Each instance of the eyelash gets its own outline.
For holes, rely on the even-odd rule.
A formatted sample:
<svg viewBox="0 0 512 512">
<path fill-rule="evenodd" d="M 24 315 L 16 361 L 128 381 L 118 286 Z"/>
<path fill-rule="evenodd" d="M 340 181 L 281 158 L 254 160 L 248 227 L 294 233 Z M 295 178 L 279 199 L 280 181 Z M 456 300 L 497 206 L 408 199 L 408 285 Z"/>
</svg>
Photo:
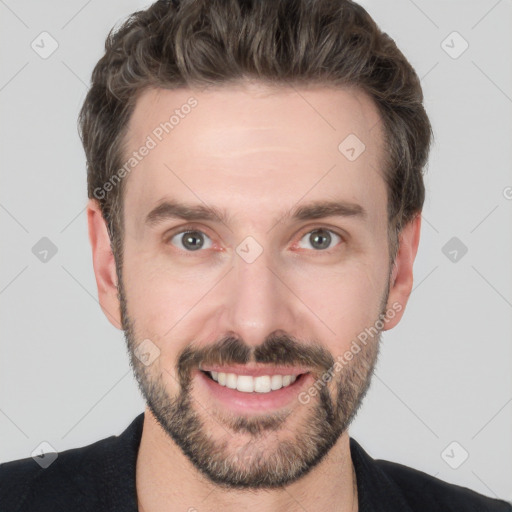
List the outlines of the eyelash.
<svg viewBox="0 0 512 512">
<path fill-rule="evenodd" d="M 320 253 L 329 254 L 335 250 L 340 245 L 344 244 L 346 241 L 346 237 L 340 233 L 324 226 L 317 226 L 312 228 L 310 227 L 301 232 L 298 238 L 299 243 L 306 234 L 319 230 L 324 230 L 339 237 L 342 240 L 336 245 L 330 249 L 314 251 Z M 173 238 L 180 234 L 184 234 L 188 232 L 198 232 L 203 234 L 213 241 L 213 239 L 205 232 L 201 229 L 194 226 L 181 226 L 178 231 L 174 231 L 164 237 L 164 243 L 169 244 Z M 194 256 L 198 253 L 205 251 L 200 249 L 197 251 L 188 251 L 176 248 L 182 253 L 188 256 Z M 309 251 L 313 251 L 315 249 L 309 249 Z"/>
</svg>

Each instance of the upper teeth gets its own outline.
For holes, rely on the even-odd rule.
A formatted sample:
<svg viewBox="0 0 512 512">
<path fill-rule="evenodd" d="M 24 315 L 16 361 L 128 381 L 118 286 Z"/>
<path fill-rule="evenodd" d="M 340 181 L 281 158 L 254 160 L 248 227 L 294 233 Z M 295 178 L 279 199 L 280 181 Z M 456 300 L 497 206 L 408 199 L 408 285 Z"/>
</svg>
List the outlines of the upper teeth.
<svg viewBox="0 0 512 512">
<path fill-rule="evenodd" d="M 243 392 L 254 392 L 265 393 L 288 386 L 296 380 L 297 376 L 293 375 L 274 375 L 270 376 L 266 375 L 262 376 L 254 377 L 246 375 L 237 375 L 233 373 L 227 373 L 212 371 L 207 373 L 209 373 L 215 381 L 217 381 L 220 385 Z"/>
</svg>

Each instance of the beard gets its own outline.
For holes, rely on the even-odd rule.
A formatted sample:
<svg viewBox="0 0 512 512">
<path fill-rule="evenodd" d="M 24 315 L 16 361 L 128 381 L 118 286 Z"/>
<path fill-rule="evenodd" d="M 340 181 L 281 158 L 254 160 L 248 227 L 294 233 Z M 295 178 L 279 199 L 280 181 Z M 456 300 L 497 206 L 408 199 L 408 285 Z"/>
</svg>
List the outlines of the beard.
<svg viewBox="0 0 512 512">
<path fill-rule="evenodd" d="M 179 391 L 172 397 L 164 382 L 164 371 L 171 375 L 162 365 L 145 366 L 136 355 L 136 348 L 144 337 L 136 334 L 135 321 L 128 315 L 126 295 L 119 275 L 118 287 L 123 327 L 132 369 L 147 405 L 163 430 L 207 479 L 224 489 L 270 489 L 283 487 L 298 480 L 320 463 L 354 419 L 369 388 L 378 357 L 382 328 L 348 361 L 344 361 L 340 371 L 332 372 L 336 359 L 319 343 L 303 343 L 281 331 L 272 333 L 259 347 L 249 347 L 236 337 L 226 337 L 207 347 L 196 347 L 191 343 L 177 357 L 175 373 Z M 226 414 L 214 408 L 210 412 L 192 396 L 194 374 L 201 364 L 245 364 L 250 362 L 274 365 L 298 365 L 309 368 L 315 377 L 316 396 L 310 397 L 303 413 L 298 406 L 272 413 L 247 416 Z M 374 325 L 385 316 L 390 280 L 381 301 L 379 315 Z M 223 428 L 225 435 L 217 438 L 212 435 L 212 426 L 218 424 Z M 286 425 L 287 419 L 295 411 L 295 428 Z M 321 377 L 331 372 L 331 382 L 325 383 Z"/>
</svg>

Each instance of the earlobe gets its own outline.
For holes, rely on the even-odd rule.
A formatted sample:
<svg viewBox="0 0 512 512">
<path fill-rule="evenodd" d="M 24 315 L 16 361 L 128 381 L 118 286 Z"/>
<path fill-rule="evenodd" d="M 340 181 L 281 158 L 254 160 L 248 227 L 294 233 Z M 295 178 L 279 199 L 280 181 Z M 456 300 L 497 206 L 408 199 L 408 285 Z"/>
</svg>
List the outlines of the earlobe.
<svg viewBox="0 0 512 512">
<path fill-rule="evenodd" d="M 87 215 L 89 239 L 91 245 L 94 270 L 98 293 L 99 302 L 102 309 L 107 318 L 115 328 L 122 329 L 120 310 L 117 285 L 117 274 L 114 256 L 112 252 L 107 226 L 99 205 L 96 199 L 90 199 L 87 205 Z"/>
<path fill-rule="evenodd" d="M 398 324 L 403 315 L 407 303 L 412 290 L 413 280 L 413 265 L 417 252 L 419 243 L 421 227 L 421 213 L 418 213 L 415 217 L 402 228 L 399 237 L 399 247 L 390 278 L 390 288 L 387 305 L 388 311 L 391 307 L 396 313 L 392 318 L 387 319 L 383 330 L 389 330 Z"/>
</svg>

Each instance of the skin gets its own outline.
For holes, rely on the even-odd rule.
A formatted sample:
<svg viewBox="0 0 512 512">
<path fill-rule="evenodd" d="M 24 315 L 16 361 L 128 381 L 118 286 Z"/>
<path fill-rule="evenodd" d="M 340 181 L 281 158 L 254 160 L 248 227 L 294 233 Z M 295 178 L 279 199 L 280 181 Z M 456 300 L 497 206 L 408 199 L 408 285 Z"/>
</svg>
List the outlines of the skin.
<svg viewBox="0 0 512 512">
<path fill-rule="evenodd" d="M 276 89 L 252 82 L 208 89 L 146 90 L 137 101 L 126 138 L 128 154 L 140 147 L 155 128 L 193 95 L 199 103 L 129 174 L 124 197 L 124 259 L 119 283 L 106 227 L 96 200 L 89 200 L 87 213 L 100 305 L 114 327 L 124 328 L 132 364 L 142 392 L 148 402 L 136 470 L 136 484 L 139 508 L 147 512 L 179 510 L 257 510 L 266 511 L 330 510 L 357 511 L 356 482 L 350 455 L 348 426 L 368 388 L 378 352 L 380 331 L 306 404 L 297 400 L 274 415 L 238 414 L 216 401 L 198 379 L 196 363 L 234 355 L 220 343 L 231 335 L 248 357 L 264 353 L 272 333 L 279 332 L 291 364 L 300 356 L 309 363 L 311 383 L 350 348 L 352 341 L 389 309 L 395 309 L 394 317 L 386 317 L 382 330 L 391 329 L 400 321 L 413 285 L 413 265 L 420 237 L 420 215 L 403 228 L 394 265 L 389 264 L 387 226 L 387 194 L 382 172 L 384 148 L 379 114 L 371 99 L 359 90 L 321 87 Z M 144 223 L 146 214 L 164 199 L 225 208 L 229 214 L 228 222 L 205 221 L 189 222 L 170 218 L 151 228 Z M 318 200 L 349 201 L 365 208 L 367 217 L 329 217 L 313 220 L 290 220 L 283 216 L 298 205 Z M 349 161 L 338 149 L 338 145 L 353 132 L 367 147 L 355 161 Z M 150 366 L 143 365 L 133 354 L 138 344 L 148 338 L 161 352 Z M 264 251 L 250 264 L 238 255 L 235 248 L 251 235 Z M 204 248 L 189 252 L 178 232 L 187 228 L 205 233 Z M 329 249 L 314 249 L 310 234 L 321 228 L 332 230 Z M 288 462 L 282 447 L 287 446 L 295 463 Z M 186 352 L 193 356 L 187 366 L 182 357 Z"/>
</svg>

